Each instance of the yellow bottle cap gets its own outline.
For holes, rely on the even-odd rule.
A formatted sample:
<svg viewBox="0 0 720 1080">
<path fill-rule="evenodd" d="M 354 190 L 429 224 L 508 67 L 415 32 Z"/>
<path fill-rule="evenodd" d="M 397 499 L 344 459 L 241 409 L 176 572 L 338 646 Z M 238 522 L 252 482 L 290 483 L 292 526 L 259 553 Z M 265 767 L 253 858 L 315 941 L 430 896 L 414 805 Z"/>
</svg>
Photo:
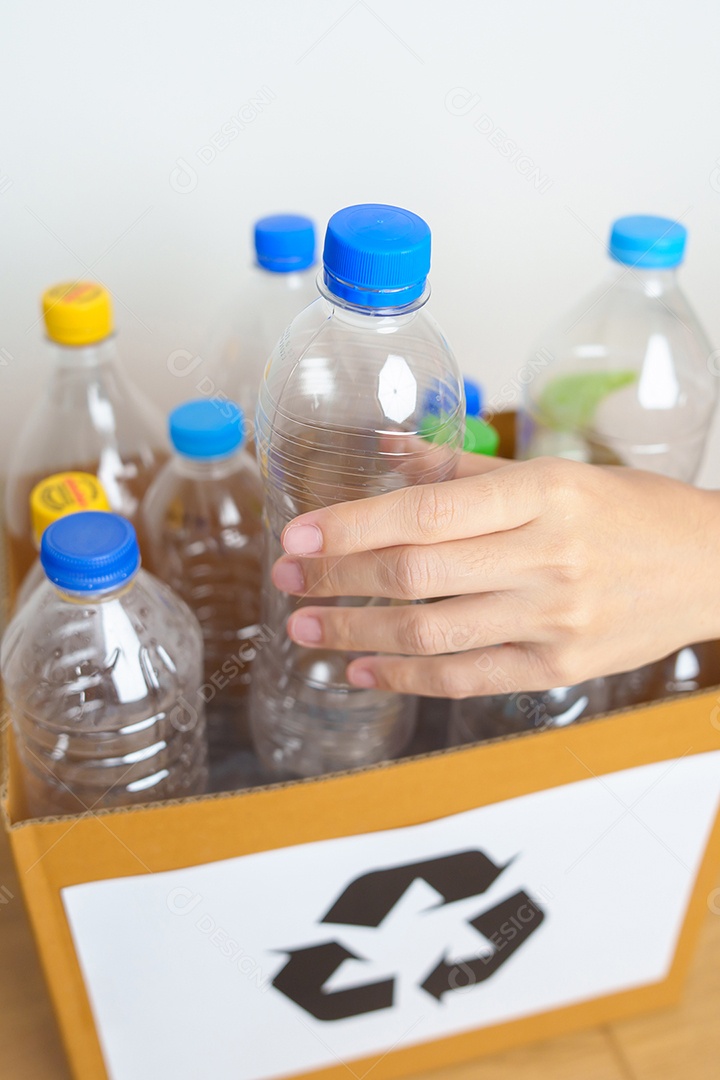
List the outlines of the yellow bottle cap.
<svg viewBox="0 0 720 1080">
<path fill-rule="evenodd" d="M 43 316 L 48 337 L 59 344 L 77 346 L 92 344 L 109 336 L 113 330 L 112 306 L 109 292 L 95 282 L 64 282 L 47 290 L 42 297 Z"/>
<path fill-rule="evenodd" d="M 104 489 L 96 476 L 83 472 L 65 472 L 49 476 L 35 485 L 30 494 L 30 510 L 35 544 L 39 548 L 43 532 L 54 521 L 69 514 L 80 511 L 107 511 L 111 509 Z"/>
</svg>

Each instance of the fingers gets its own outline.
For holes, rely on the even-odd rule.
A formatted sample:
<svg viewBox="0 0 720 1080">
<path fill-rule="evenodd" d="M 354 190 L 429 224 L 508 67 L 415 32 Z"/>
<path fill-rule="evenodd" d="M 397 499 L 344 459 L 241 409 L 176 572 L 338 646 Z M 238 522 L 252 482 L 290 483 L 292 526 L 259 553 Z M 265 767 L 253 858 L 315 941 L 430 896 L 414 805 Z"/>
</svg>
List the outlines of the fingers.
<svg viewBox="0 0 720 1080">
<path fill-rule="evenodd" d="M 542 557 L 542 546 L 533 542 L 530 529 L 518 529 L 511 532 L 426 546 L 406 546 L 361 552 L 340 558 L 314 558 L 294 559 L 284 555 L 275 564 L 272 571 L 273 584 L 282 591 L 305 597 L 350 596 L 413 600 L 513 589 L 530 580 Z"/>
<path fill-rule="evenodd" d="M 481 596 L 457 597 L 432 604 L 385 607 L 303 607 L 292 614 L 287 625 L 289 636 L 300 645 L 340 650 L 430 656 L 470 650 L 508 642 L 537 640 L 540 635 L 539 620 L 533 619 L 526 605 L 521 603 L 509 592 Z"/>
<path fill-rule="evenodd" d="M 360 688 L 375 688 L 409 694 L 456 699 L 482 695 L 512 693 L 549 689 L 552 683 L 548 669 L 531 645 L 503 645 L 495 648 L 461 653 L 455 655 L 424 658 L 389 656 L 365 657 L 353 661 L 347 668 L 347 676 L 350 684 Z"/>
<path fill-rule="evenodd" d="M 286 527 L 281 538 L 287 554 L 309 556 L 325 555 L 340 556 L 363 550 L 372 550 L 404 544 L 435 544 L 441 541 L 457 540 L 516 528 L 533 519 L 543 509 L 543 485 L 538 482 L 537 463 L 509 463 L 480 475 L 434 484 L 424 484 L 375 497 L 338 504 L 301 515 Z"/>
</svg>

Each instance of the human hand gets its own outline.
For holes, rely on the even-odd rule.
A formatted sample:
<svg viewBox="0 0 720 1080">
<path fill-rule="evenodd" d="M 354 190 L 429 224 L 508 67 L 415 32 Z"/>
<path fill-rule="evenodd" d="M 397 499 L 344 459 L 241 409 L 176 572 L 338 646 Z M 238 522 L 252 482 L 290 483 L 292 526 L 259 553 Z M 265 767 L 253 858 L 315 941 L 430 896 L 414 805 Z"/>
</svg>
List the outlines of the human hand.
<svg viewBox="0 0 720 1080">
<path fill-rule="evenodd" d="M 464 455 L 458 479 L 408 488 L 368 499 L 339 504 L 296 517 L 282 533 L 286 554 L 275 563 L 272 580 L 279 589 L 304 598 L 360 596 L 437 602 L 379 607 L 302 606 L 287 620 L 289 637 L 304 647 L 378 653 L 353 660 L 346 671 L 351 685 L 454 698 L 500 692 L 498 672 L 505 678 L 508 690 L 541 690 L 633 668 L 655 660 L 688 643 L 720 637 L 720 496 L 652 474 L 624 468 L 603 468 L 552 458 L 516 463 Z"/>
</svg>

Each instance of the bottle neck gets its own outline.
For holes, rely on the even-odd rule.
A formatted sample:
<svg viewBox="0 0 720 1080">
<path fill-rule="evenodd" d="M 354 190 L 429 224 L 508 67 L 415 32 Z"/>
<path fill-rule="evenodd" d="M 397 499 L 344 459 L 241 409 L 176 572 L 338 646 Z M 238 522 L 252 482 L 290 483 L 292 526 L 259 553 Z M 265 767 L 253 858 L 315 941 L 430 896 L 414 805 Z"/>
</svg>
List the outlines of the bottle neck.
<svg viewBox="0 0 720 1080">
<path fill-rule="evenodd" d="M 223 479 L 237 471 L 242 466 L 242 447 L 229 455 L 221 457 L 209 458 L 191 458 L 176 452 L 173 461 L 176 471 L 181 475 L 187 478 L 202 481 Z"/>
<path fill-rule="evenodd" d="M 116 364 L 117 360 L 116 336 L 112 335 L 100 341 L 82 346 L 69 346 L 51 342 L 54 350 L 56 366 L 62 370 L 81 370 Z"/>
<path fill-rule="evenodd" d="M 354 304 L 332 292 L 321 269 L 317 277 L 317 287 L 324 300 L 332 307 L 334 315 L 342 322 L 359 327 L 370 327 L 375 330 L 390 332 L 413 321 L 419 311 L 428 302 L 430 295 L 430 284 L 426 283 L 423 293 L 411 303 L 399 306 L 377 307 L 367 307 Z"/>
<path fill-rule="evenodd" d="M 278 283 L 278 288 L 282 287 L 292 292 L 306 287 L 306 282 L 314 277 L 317 272 L 316 264 L 299 270 L 281 271 L 265 267 L 258 263 L 255 270 L 265 279 L 272 280 Z"/>
<path fill-rule="evenodd" d="M 666 269 L 633 267 L 620 263 L 614 262 L 612 269 L 613 280 L 620 286 L 634 292 L 639 292 L 650 297 L 657 297 L 677 289 L 678 287 L 676 267 Z"/>
</svg>

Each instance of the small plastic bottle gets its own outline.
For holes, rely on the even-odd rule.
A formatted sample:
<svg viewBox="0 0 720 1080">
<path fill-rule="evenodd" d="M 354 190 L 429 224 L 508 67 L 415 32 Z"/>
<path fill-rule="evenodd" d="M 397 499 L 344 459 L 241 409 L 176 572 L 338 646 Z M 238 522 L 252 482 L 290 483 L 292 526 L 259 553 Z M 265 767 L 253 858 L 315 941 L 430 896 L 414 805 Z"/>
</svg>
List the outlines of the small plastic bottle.
<svg viewBox="0 0 720 1080">
<path fill-rule="evenodd" d="M 196 400 L 177 407 L 169 416 L 169 434 L 175 454 L 160 471 L 145 497 L 141 513 L 147 544 L 147 566 L 188 604 L 199 620 L 204 639 L 204 670 L 202 691 L 206 705 L 212 765 L 234 749 L 249 745 L 247 706 L 252 664 L 261 637 L 260 616 L 263 535 L 262 522 L 262 488 L 257 464 L 243 447 L 243 414 L 233 402 Z"/>
<path fill-rule="evenodd" d="M 253 676 L 251 721 L 254 741 L 261 760 L 275 776 L 307 776 L 375 763 L 399 755 L 410 741 L 415 722 L 417 698 L 349 686 L 345 676 L 350 656 L 336 651 L 300 647 L 287 638 L 286 620 L 299 604 L 318 603 L 281 594 L 271 582 L 271 566 L 282 553 L 280 532 L 297 514 L 322 506 L 452 477 L 463 441 L 465 408 L 461 377 L 446 339 L 425 308 L 429 296 L 430 230 L 423 220 L 406 210 L 372 203 L 348 208 L 334 215 L 327 228 L 320 298 L 296 318 L 280 339 L 264 374 L 256 417 L 257 449 L 265 491 L 266 549 L 262 622 L 276 634 L 272 647 L 259 652 Z M 429 394 L 435 416 L 445 416 L 436 441 L 425 437 Z M 344 606 L 385 606 L 390 600 L 344 597 L 323 602 Z"/>
<path fill-rule="evenodd" d="M 162 416 L 127 378 L 119 361 L 114 333 L 110 296 L 103 287 L 90 281 L 58 284 L 43 295 L 42 302 L 46 332 L 55 349 L 55 366 L 50 380 L 25 419 L 10 459 L 5 496 L 5 524 L 8 552 L 9 590 L 11 606 L 21 583 L 36 557 L 29 510 L 29 497 L 34 486 L 45 477 L 62 469 L 97 474 L 113 510 L 135 521 L 141 498 L 166 454 L 163 450 Z"/>
<path fill-rule="evenodd" d="M 221 329 L 221 339 L 211 350 L 216 354 L 215 371 L 217 385 L 241 406 L 248 425 L 254 420 L 258 391 L 264 368 L 280 336 L 296 315 L 317 297 L 316 279 L 315 228 L 310 218 L 295 214 L 278 214 L 262 218 L 254 225 L 254 247 L 256 259 L 251 278 L 241 297 L 234 300 L 231 313 L 222 322 L 231 324 L 229 331 Z M 247 431 L 248 445 L 253 444 L 252 430 Z"/>
<path fill-rule="evenodd" d="M 51 523 L 69 514 L 84 511 L 107 511 L 111 509 L 103 488 L 96 476 L 80 472 L 66 472 L 47 477 L 34 487 L 30 496 L 30 508 L 34 545 L 39 552 L 42 534 Z M 17 594 L 16 609 L 20 608 L 27 600 L 37 586 L 46 579 L 39 557 L 32 565 Z"/>
<path fill-rule="evenodd" d="M 46 578 L 11 622 L 3 638 L 0 659 L 8 704 L 23 771 L 28 816 L 74 813 L 203 793 L 207 780 L 207 753 L 203 704 L 198 692 L 202 674 L 202 639 L 197 621 L 186 605 L 163 584 L 142 569 L 134 527 L 125 518 L 105 512 L 80 512 L 55 521 L 43 533 L 40 555 Z"/>
</svg>

